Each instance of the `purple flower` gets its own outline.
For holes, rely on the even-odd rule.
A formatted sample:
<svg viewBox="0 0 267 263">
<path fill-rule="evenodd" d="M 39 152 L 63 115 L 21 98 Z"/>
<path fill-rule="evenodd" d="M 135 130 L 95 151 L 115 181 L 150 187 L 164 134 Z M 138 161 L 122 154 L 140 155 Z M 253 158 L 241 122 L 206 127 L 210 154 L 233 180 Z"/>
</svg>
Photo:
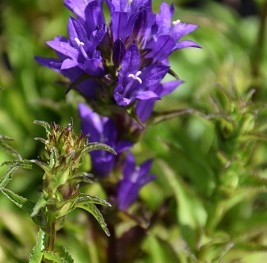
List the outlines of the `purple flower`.
<svg viewBox="0 0 267 263">
<path fill-rule="evenodd" d="M 103 117 L 92 111 L 87 105 L 80 103 L 78 107 L 81 120 L 82 131 L 85 135 L 89 133 L 89 140 L 92 142 L 99 142 L 104 143 L 110 146 L 119 154 L 129 149 L 133 145 L 127 141 L 123 141 L 119 140 L 117 130 L 112 120 L 106 117 Z M 112 154 L 105 151 L 100 150 L 98 151 L 94 151 L 90 153 L 91 155 L 93 170 L 97 175 L 102 177 L 106 176 L 111 172 L 114 167 L 116 163 L 116 157 Z"/>
<path fill-rule="evenodd" d="M 54 59 L 36 57 L 39 63 L 56 71 L 70 79 L 71 87 L 79 91 L 91 104 L 99 102 L 109 105 L 117 105 L 121 107 L 134 107 L 135 111 L 140 112 L 136 104 L 147 102 L 151 106 L 154 101 L 171 92 L 167 85 L 160 83 L 169 71 L 168 58 L 171 53 L 179 49 L 189 47 L 199 47 L 195 42 L 180 39 L 196 29 L 196 25 L 183 23 L 178 20 L 173 21 L 174 7 L 162 2 L 159 15 L 152 13 L 151 0 L 106 0 L 110 13 L 110 21 L 105 20 L 102 4 L 104 0 L 65 0 L 65 5 L 75 14 L 77 18 L 70 18 L 68 24 L 68 38 L 58 37 L 46 44 L 55 50 L 58 58 Z M 175 80 L 172 84 L 172 90 L 182 83 Z M 160 88 L 167 89 L 158 92 Z"/>
<path fill-rule="evenodd" d="M 135 201 L 141 188 L 146 184 L 155 179 L 155 176 L 150 174 L 151 164 L 152 166 L 152 160 L 148 160 L 144 162 L 139 166 L 136 166 L 135 162 L 134 157 L 130 152 L 126 158 L 123 173 L 123 177 L 119 185 L 118 192 L 118 206 L 120 210 L 127 210 L 130 205 Z"/>
</svg>

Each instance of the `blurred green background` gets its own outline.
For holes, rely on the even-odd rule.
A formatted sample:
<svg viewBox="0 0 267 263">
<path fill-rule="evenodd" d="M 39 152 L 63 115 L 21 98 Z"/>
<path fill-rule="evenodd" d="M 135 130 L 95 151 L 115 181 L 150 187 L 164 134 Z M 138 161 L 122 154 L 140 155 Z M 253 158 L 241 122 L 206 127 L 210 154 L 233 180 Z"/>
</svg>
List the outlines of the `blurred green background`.
<svg viewBox="0 0 267 263">
<path fill-rule="evenodd" d="M 191 49 L 181 50 L 171 56 L 172 69 L 186 82 L 172 94 L 157 104 L 157 111 L 181 109 L 194 109 L 197 114 L 186 114 L 148 128 L 143 140 L 135 146 L 134 151 L 138 156 L 138 160 L 142 161 L 149 157 L 156 158 L 153 170 L 158 179 L 142 190 L 141 196 L 149 215 L 165 208 L 162 216 L 149 231 L 142 243 L 140 252 L 134 263 L 195 262 L 230 262 L 261 263 L 267 260 L 267 209 L 266 182 L 267 152 L 264 126 L 266 118 L 267 78 L 266 29 L 267 1 L 210 1 L 174 1 L 176 8 L 175 19 L 199 25 L 199 29 L 187 37 L 201 44 L 202 49 Z M 73 117 L 76 131 L 80 130 L 76 106 L 81 98 L 72 91 L 66 96 L 63 77 L 37 64 L 34 59 L 35 55 L 54 57 L 53 53 L 44 43 L 58 35 L 67 35 L 66 24 L 70 13 L 63 5 L 62 1 L 48 0 L 1 0 L 0 8 L 0 134 L 16 139 L 12 144 L 27 159 L 37 158 L 41 151 L 41 145 L 32 138 L 44 136 L 43 129 L 33 125 L 34 120 L 54 121 L 62 125 L 67 124 Z M 0 194 L 0 262 L 7 263 L 26 262 L 34 242 L 37 230 L 30 218 Z M 101 245 L 93 240 L 84 214 L 74 214 L 67 224 L 66 229 L 59 234 L 60 241 L 70 249 L 77 262 L 101 263 Z M 21 171 L 9 187 L 18 193 L 36 200 L 41 187 L 42 172 L 35 167 L 32 171 Z M 96 184 L 85 190 L 100 195 L 104 195 L 100 185 Z M 252 131 L 257 131 L 262 140 L 251 140 Z M 153 0 L 153 9 L 158 12 L 161 0 Z M 253 89 L 252 99 L 246 104 L 246 94 Z M 0 162 L 10 158 L 1 151 Z M 121 225 L 122 230 L 130 224 L 126 222 Z M 6 167 L 0 167 L 0 173 L 4 171 Z M 231 117 L 230 125 L 226 120 Z"/>
</svg>

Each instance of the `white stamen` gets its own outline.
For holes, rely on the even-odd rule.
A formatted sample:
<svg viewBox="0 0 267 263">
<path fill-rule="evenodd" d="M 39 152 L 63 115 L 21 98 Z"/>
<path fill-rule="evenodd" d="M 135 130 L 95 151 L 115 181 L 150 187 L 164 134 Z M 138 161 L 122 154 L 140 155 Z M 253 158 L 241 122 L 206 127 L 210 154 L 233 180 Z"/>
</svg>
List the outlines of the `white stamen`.
<svg viewBox="0 0 267 263">
<path fill-rule="evenodd" d="M 79 47 L 84 46 L 84 42 L 80 41 L 78 38 L 74 38 L 75 41 Z"/>
<path fill-rule="evenodd" d="M 139 76 L 141 73 L 141 71 L 138 71 L 134 74 L 132 74 L 132 73 L 128 75 L 128 77 L 138 81 L 141 85 L 142 84 L 142 80 Z"/>
<path fill-rule="evenodd" d="M 134 0 L 128 0 L 128 4 L 131 5 L 133 1 Z"/>
<path fill-rule="evenodd" d="M 84 49 L 84 44 L 85 46 L 84 42 L 80 41 L 78 38 L 74 38 L 75 41 L 80 49 L 80 50 L 85 58 L 89 58 L 88 57 Z"/>
<path fill-rule="evenodd" d="M 140 167 L 138 165 L 135 170 L 130 179 L 130 180 L 132 183 L 136 183 L 139 176 Z"/>
<path fill-rule="evenodd" d="M 174 26 L 180 23 L 181 21 L 178 19 L 172 22 L 172 23 Z"/>
</svg>

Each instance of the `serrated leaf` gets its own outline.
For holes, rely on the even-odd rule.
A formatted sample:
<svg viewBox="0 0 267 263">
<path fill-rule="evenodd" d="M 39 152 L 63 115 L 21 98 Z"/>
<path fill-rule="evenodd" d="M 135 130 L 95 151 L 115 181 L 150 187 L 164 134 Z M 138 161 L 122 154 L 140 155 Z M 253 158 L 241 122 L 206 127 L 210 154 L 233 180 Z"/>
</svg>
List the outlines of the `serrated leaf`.
<svg viewBox="0 0 267 263">
<path fill-rule="evenodd" d="M 28 160 L 8 160 L 10 161 L 6 161 L 1 164 L 1 166 L 6 165 L 20 167 L 26 169 L 31 169 L 32 167 L 32 163 Z"/>
<path fill-rule="evenodd" d="M 107 145 L 102 143 L 92 142 L 93 143 L 89 143 L 83 150 L 82 153 L 89 152 L 97 150 L 102 150 L 107 151 L 115 155 L 117 155 L 117 154 L 114 150 L 114 149 Z"/>
<path fill-rule="evenodd" d="M 80 208 L 85 210 L 93 215 L 100 225 L 102 229 L 103 229 L 107 236 L 110 236 L 110 234 L 103 216 L 96 206 L 93 204 L 77 204 L 76 207 Z"/>
<path fill-rule="evenodd" d="M 57 249 L 56 249 L 59 255 L 63 260 L 64 258 L 64 262 L 69 263 L 74 263 L 74 261 L 69 252 L 66 248 L 62 246 L 58 246 Z"/>
<path fill-rule="evenodd" d="M 0 189 L 3 194 L 16 205 L 31 214 L 32 212 L 33 206 L 34 208 L 34 203 L 23 197 L 19 195 L 8 189 L 4 188 L 3 188 L 1 189 Z"/>
<path fill-rule="evenodd" d="M 33 217 L 37 215 L 41 208 L 42 208 L 46 205 L 47 201 L 42 197 L 44 196 L 41 196 L 35 205 L 31 214 L 31 217 Z"/>
<path fill-rule="evenodd" d="M 11 166 L 13 167 L 10 167 L 6 173 L 0 178 L 0 189 L 3 188 L 5 188 L 11 179 L 11 175 L 19 168 L 15 166 Z"/>
<path fill-rule="evenodd" d="M 4 140 L 10 140 L 8 141 L 13 140 L 9 138 L 4 136 L 5 137 L 1 136 L 0 139 L 0 148 L 1 148 L 5 151 L 12 156 L 17 159 L 22 160 L 22 158 L 20 154 L 12 147 L 6 143 L 5 144 Z"/>
<path fill-rule="evenodd" d="M 36 241 L 36 243 L 32 251 L 29 261 L 29 263 L 39 263 L 41 262 L 43 257 L 44 243 L 45 233 L 41 230 L 39 230 L 38 235 Z"/>
<path fill-rule="evenodd" d="M 109 207 L 111 207 L 111 204 L 108 202 L 96 196 L 86 195 L 81 193 L 78 197 L 76 203 L 79 204 L 97 204 Z"/>
<path fill-rule="evenodd" d="M 56 252 L 48 251 L 44 251 L 43 254 L 44 259 L 50 260 L 51 261 L 55 263 L 70 263 L 68 262 L 72 263 L 74 261 L 65 261 L 68 260 L 68 258 L 64 258 L 64 254 L 62 258 L 62 255 Z"/>
</svg>

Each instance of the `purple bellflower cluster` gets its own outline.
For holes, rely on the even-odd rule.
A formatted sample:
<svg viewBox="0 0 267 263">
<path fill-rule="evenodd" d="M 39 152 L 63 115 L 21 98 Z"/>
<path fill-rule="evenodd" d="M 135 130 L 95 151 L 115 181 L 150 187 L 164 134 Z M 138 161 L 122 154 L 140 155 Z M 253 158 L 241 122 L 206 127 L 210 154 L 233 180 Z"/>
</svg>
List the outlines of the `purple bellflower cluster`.
<svg viewBox="0 0 267 263">
<path fill-rule="evenodd" d="M 182 37 L 195 30 L 197 25 L 184 23 L 179 20 L 173 21 L 174 6 L 163 2 L 160 7 L 160 11 L 157 15 L 152 12 L 152 0 L 64 0 L 65 6 L 75 14 L 76 18 L 70 17 L 68 24 L 68 38 L 58 36 L 47 42 L 48 46 L 55 50 L 58 58 L 35 58 L 39 63 L 60 73 L 70 80 L 69 90 L 73 89 L 78 91 L 84 97 L 91 108 L 84 104 L 79 104 L 79 112 L 82 124 L 82 129 L 85 134 L 89 133 L 91 140 L 106 143 L 115 149 L 119 154 L 129 149 L 133 144 L 141 124 L 146 122 L 151 116 L 156 101 L 175 90 L 183 81 L 177 79 L 163 83 L 162 82 L 167 73 L 172 73 L 169 64 L 168 58 L 174 51 L 189 47 L 200 47 L 195 42 L 188 40 L 182 40 Z M 151 162 L 146 162 L 137 169 L 134 164 L 133 155 L 126 155 L 123 176 L 118 188 L 118 207 L 124 211 L 133 203 L 137 196 L 139 189 L 154 178 L 149 173 Z M 118 158 L 104 151 L 96 151 L 91 154 L 93 169 L 97 175 L 105 177 L 112 171 L 116 164 Z M 103 9 L 103 3 L 107 4 L 110 14 L 110 21 L 106 21 Z"/>
</svg>

